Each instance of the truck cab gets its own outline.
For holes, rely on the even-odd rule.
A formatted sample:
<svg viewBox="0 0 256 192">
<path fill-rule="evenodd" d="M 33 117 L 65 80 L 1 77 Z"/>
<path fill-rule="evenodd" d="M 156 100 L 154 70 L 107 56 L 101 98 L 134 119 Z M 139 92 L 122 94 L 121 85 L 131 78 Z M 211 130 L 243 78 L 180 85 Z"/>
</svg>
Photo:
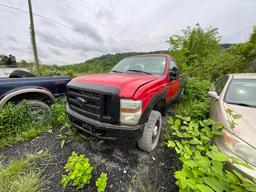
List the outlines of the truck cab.
<svg viewBox="0 0 256 192">
<path fill-rule="evenodd" d="M 126 139 L 130 141 L 136 141 L 141 149 L 149 152 L 154 150 L 158 144 L 162 125 L 162 117 L 165 113 L 166 109 L 178 98 L 182 91 L 178 68 L 175 59 L 168 55 L 160 54 L 152 54 L 148 55 L 139 55 L 125 58 L 118 63 L 109 73 L 84 76 L 77 77 L 70 81 L 67 86 L 67 95 L 68 99 L 67 110 L 72 126 L 97 137 L 105 139 Z"/>
</svg>

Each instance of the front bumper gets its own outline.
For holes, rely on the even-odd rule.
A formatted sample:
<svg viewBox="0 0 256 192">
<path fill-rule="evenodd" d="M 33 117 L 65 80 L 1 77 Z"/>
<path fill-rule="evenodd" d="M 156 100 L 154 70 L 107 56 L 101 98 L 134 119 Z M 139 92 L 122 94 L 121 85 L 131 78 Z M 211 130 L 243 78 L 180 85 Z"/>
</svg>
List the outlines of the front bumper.
<svg viewBox="0 0 256 192">
<path fill-rule="evenodd" d="M 97 137 L 103 139 L 118 140 L 120 139 L 125 140 L 123 139 L 131 140 L 135 140 L 137 141 L 142 135 L 144 127 L 144 125 L 127 126 L 127 125 L 118 125 L 103 122 L 86 117 L 69 108 L 68 104 L 67 107 L 67 112 L 72 126 L 89 134 Z"/>
<path fill-rule="evenodd" d="M 228 161 L 227 165 L 228 169 L 230 169 L 235 170 L 239 172 L 246 177 L 251 180 L 256 179 L 256 167 L 250 164 L 249 165 L 253 168 L 251 169 L 250 169 L 242 165 L 236 164 L 230 161 Z M 232 156 L 238 159 L 242 162 L 247 163 L 233 153 L 230 149 L 225 146 L 221 139 L 222 138 L 215 138 L 214 142 L 216 146 L 220 149 L 220 151 L 226 154 L 230 157 L 232 157 Z"/>
</svg>

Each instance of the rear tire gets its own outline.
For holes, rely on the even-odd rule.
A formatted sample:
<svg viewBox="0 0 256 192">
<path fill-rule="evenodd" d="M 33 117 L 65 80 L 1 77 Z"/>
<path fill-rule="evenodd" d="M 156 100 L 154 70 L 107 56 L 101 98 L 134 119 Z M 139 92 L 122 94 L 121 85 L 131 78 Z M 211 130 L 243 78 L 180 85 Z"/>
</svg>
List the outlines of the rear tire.
<svg viewBox="0 0 256 192">
<path fill-rule="evenodd" d="M 45 103 L 39 100 L 27 100 L 27 102 L 29 106 L 31 111 L 30 114 L 34 122 L 39 122 L 46 121 L 50 118 L 51 114 L 50 106 Z"/>
<path fill-rule="evenodd" d="M 152 110 L 150 114 L 148 122 L 145 125 L 142 137 L 139 139 L 138 143 L 138 147 L 143 150 L 149 152 L 153 151 L 157 146 L 159 141 L 161 129 L 162 127 L 162 116 L 160 112 Z"/>
</svg>

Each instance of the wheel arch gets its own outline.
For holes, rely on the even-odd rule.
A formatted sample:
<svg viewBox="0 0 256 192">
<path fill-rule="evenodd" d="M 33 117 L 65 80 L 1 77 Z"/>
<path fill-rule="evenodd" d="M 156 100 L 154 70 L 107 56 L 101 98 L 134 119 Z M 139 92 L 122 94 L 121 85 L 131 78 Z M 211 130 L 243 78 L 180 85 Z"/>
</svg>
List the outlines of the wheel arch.
<svg viewBox="0 0 256 192">
<path fill-rule="evenodd" d="M 19 101 L 24 99 L 28 99 L 39 100 L 46 102 L 48 104 L 50 104 L 54 102 L 55 100 L 55 98 L 51 92 L 45 89 L 41 88 L 42 89 L 36 88 L 23 88 L 25 89 L 14 90 L 10 92 L 3 97 L 0 102 L 0 107 L 6 104 L 7 102 L 12 101 L 14 102 Z"/>
<path fill-rule="evenodd" d="M 165 115 L 165 110 L 166 106 L 165 95 L 164 93 L 158 93 L 153 96 L 152 97 L 146 108 L 143 113 L 140 119 L 139 123 L 142 124 L 146 122 L 147 122 L 148 119 L 151 111 L 153 110 L 158 111 L 160 112 L 162 116 Z"/>
</svg>

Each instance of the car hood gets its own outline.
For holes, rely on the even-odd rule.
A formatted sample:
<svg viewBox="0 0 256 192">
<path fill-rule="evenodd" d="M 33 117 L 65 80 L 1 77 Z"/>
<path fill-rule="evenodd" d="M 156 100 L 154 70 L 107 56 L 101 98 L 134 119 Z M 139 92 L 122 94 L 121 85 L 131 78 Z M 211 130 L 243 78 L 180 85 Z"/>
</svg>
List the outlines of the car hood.
<svg viewBox="0 0 256 192">
<path fill-rule="evenodd" d="M 242 116 L 238 119 L 235 119 L 235 123 L 236 123 L 235 127 L 233 128 L 234 134 L 242 139 L 256 148 L 256 108 L 247 107 L 243 106 L 227 104 L 225 104 L 225 109 L 229 108 L 236 113 Z"/>
<path fill-rule="evenodd" d="M 84 76 L 78 77 L 73 80 L 74 81 L 82 83 L 89 83 L 103 85 L 114 87 L 118 88 L 120 90 L 119 97 L 122 98 L 132 98 L 135 93 L 139 87 L 157 79 L 158 79 L 158 77 L 151 75 L 139 73 L 109 73 L 105 74 L 100 74 Z"/>
</svg>

